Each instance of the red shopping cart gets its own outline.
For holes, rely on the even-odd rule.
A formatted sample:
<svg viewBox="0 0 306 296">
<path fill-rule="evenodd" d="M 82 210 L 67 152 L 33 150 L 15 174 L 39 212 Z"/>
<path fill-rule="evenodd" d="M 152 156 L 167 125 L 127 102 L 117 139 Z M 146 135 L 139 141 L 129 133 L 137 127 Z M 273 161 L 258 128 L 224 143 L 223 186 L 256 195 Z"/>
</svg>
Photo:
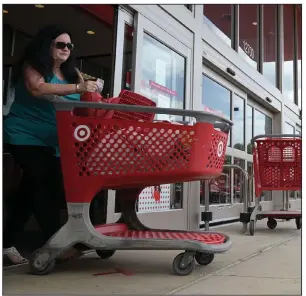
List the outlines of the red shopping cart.
<svg viewBox="0 0 306 296">
<path fill-rule="evenodd" d="M 289 191 L 301 190 L 302 182 L 302 143 L 300 135 L 294 135 L 284 134 L 282 135 L 258 135 L 251 140 L 253 147 L 253 162 L 254 170 L 255 192 L 255 206 L 251 214 L 249 229 L 251 235 L 254 235 L 256 220 L 268 218 L 267 225 L 270 229 L 276 228 L 277 224 L 276 219 L 286 219 L 284 220 L 296 219 L 297 230 L 301 228 L 302 220 L 302 215 L 301 211 L 295 210 L 289 210 Z M 283 191 L 283 209 L 276 211 L 261 211 L 260 199 L 262 192 L 267 190 L 279 190 Z"/>
<path fill-rule="evenodd" d="M 41 275 L 50 273 L 54 267 L 56 257 L 73 245 L 81 244 L 96 251 L 101 258 L 109 258 L 118 250 L 170 250 L 186 250 L 173 260 L 173 269 L 177 275 L 189 275 L 195 266 L 195 260 L 203 266 L 212 262 L 215 253 L 225 252 L 232 245 L 229 237 L 221 233 L 188 231 L 157 230 L 149 229 L 140 222 L 135 211 L 135 203 L 141 191 L 149 186 L 214 178 L 219 176 L 222 172 L 228 135 L 232 122 L 226 119 L 205 112 L 120 104 L 114 104 L 83 102 L 69 102 L 59 98 L 55 102 L 59 142 L 65 190 L 69 217 L 67 223 L 41 248 L 34 253 L 30 262 L 31 273 Z M 121 223 L 93 227 L 89 217 L 89 206 L 93 198 L 102 188 L 117 190 L 116 196 L 122 209 Z M 74 115 L 73 108 L 98 108 L 117 111 L 121 118 L 84 117 Z M 177 115 L 190 118 L 194 117 L 197 121 L 195 125 L 177 125 L 161 122 L 153 122 L 150 114 L 164 114 Z M 141 99 L 140 95 L 125 91 L 125 95 L 135 96 Z M 133 114 L 133 121 L 126 113 Z"/>
</svg>

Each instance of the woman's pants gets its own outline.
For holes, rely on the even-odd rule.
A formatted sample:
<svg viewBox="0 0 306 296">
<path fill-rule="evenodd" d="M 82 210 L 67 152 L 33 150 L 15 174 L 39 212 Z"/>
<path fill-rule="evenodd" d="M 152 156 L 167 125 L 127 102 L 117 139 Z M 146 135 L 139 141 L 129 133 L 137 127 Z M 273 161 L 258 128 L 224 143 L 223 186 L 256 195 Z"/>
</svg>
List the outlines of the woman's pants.
<svg viewBox="0 0 306 296">
<path fill-rule="evenodd" d="M 7 248 L 15 245 L 19 235 L 23 230 L 30 217 L 34 215 L 43 233 L 45 243 L 49 240 L 53 234 L 59 230 L 61 226 L 60 215 L 60 208 L 64 201 L 64 196 L 63 183 L 59 158 L 54 156 L 54 150 L 48 147 L 38 146 L 8 145 L 9 150 L 12 154 L 14 159 L 20 167 L 22 171 L 22 179 L 19 187 L 17 193 L 8 200 L 6 209 L 7 213 L 7 218 L 4 225 L 3 242 L 3 247 Z"/>
</svg>

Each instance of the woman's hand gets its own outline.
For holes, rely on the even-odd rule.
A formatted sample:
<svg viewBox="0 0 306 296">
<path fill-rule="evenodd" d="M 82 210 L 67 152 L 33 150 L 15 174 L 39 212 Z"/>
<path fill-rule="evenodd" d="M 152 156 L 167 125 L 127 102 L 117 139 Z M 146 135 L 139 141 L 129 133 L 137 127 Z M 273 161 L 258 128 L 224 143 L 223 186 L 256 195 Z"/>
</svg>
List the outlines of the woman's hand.
<svg viewBox="0 0 306 296">
<path fill-rule="evenodd" d="M 88 92 L 95 92 L 99 89 L 98 88 L 96 81 L 92 81 L 88 80 L 89 81 L 82 82 L 78 84 L 78 91 L 79 93 Z"/>
</svg>

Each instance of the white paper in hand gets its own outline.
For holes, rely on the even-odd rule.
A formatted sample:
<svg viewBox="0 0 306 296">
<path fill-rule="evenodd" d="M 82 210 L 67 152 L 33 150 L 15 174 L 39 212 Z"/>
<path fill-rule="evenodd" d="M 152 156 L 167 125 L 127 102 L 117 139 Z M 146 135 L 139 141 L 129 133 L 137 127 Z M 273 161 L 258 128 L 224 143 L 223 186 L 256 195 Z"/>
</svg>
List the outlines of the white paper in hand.
<svg viewBox="0 0 306 296">
<path fill-rule="evenodd" d="M 104 85 L 104 80 L 98 78 L 96 82 L 98 90 L 97 88 L 97 92 L 100 93 L 101 93 L 103 89 Z"/>
</svg>

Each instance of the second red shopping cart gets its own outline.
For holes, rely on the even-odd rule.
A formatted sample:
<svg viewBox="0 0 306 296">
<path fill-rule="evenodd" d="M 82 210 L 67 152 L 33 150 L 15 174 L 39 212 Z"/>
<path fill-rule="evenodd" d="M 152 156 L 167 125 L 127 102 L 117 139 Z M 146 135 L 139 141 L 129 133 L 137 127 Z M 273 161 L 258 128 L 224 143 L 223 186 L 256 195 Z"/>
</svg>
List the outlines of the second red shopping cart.
<svg viewBox="0 0 306 296">
<path fill-rule="evenodd" d="M 253 159 L 254 171 L 255 193 L 255 207 L 251 213 L 249 229 L 251 235 L 254 235 L 255 229 L 256 221 L 261 219 L 268 218 L 267 226 L 272 230 L 278 225 L 276 219 L 287 219 L 285 220 L 295 219 L 297 228 L 300 229 L 302 222 L 302 213 L 298 210 L 289 210 L 289 191 L 301 190 L 302 184 L 302 141 L 300 135 L 292 135 L 284 134 L 282 135 L 261 135 L 254 137 L 251 141 L 253 145 Z M 278 191 L 283 191 L 283 208 L 276 211 L 262 211 L 260 201 L 262 192 L 267 190 Z"/>
</svg>

